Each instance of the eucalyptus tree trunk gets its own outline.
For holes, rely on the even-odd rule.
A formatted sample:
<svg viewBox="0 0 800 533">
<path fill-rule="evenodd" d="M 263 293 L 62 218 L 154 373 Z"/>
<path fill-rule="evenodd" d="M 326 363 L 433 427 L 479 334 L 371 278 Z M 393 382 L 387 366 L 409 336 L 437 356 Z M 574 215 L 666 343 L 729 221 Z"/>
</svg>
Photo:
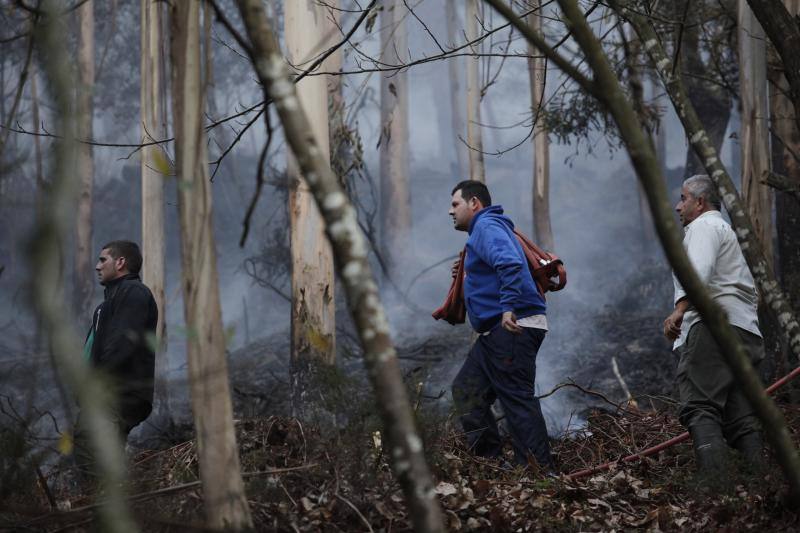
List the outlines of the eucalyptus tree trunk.
<svg viewBox="0 0 800 533">
<path fill-rule="evenodd" d="M 762 182 L 764 174 L 770 170 L 767 94 L 766 55 L 766 36 L 745 0 L 738 0 L 738 21 L 739 75 L 741 114 L 741 129 L 739 137 L 741 149 L 741 193 L 754 228 L 755 234 L 762 246 L 768 265 L 772 266 L 772 193 L 769 187 Z"/>
<path fill-rule="evenodd" d="M 214 529 L 245 529 L 253 526 L 242 480 L 234 427 L 225 350 L 225 337 L 222 321 L 213 225 L 213 208 L 206 149 L 206 137 L 202 121 L 205 114 L 204 84 L 201 79 L 200 36 L 200 10 L 202 2 L 174 2 L 172 9 L 172 39 L 171 50 L 173 74 L 173 120 L 175 131 L 175 168 L 178 181 L 182 279 L 188 365 L 199 465 L 207 523 Z"/>
<path fill-rule="evenodd" d="M 261 0 L 238 0 L 239 7 L 251 45 L 251 57 L 267 101 L 273 101 L 283 127 L 286 140 L 294 155 L 325 221 L 327 237 L 331 242 L 350 310 L 364 351 L 365 365 L 376 396 L 377 406 L 383 422 L 386 446 L 395 474 L 406 498 L 412 523 L 416 531 L 443 531 L 442 518 L 423 451 L 423 446 L 415 427 L 414 418 L 400 371 L 399 363 L 389 335 L 389 327 L 368 258 L 367 242 L 359 227 L 355 211 L 343 189 L 327 163 L 325 153 L 320 147 L 298 96 L 265 14 Z"/>
<path fill-rule="evenodd" d="M 164 184 L 170 167 L 160 145 L 142 147 L 140 161 L 142 193 L 141 207 L 142 231 L 141 235 L 143 260 L 142 271 L 142 280 L 150 288 L 158 308 L 157 340 L 154 397 L 154 410 L 159 414 L 169 413 L 169 391 L 167 385 L 168 364 L 166 347 L 165 250 L 165 213 Z M 166 126 L 163 122 L 162 79 L 162 38 L 161 25 L 163 4 L 157 0 L 141 0 L 140 115 L 141 140 L 146 143 L 166 138 Z"/>
<path fill-rule="evenodd" d="M 653 89 L 654 83 L 645 84 L 639 67 L 641 52 L 641 43 L 635 33 L 630 28 L 621 27 L 620 31 L 626 44 L 624 50 L 628 84 L 628 88 L 634 110 L 642 123 L 645 133 L 653 145 L 662 171 L 664 167 L 665 140 L 663 134 L 657 140 L 655 128 L 655 118 L 651 117 L 646 108 L 646 88 L 650 88 L 650 92 L 654 93 Z M 648 204 L 647 196 L 640 182 L 637 181 L 637 193 L 641 230 L 642 246 L 645 250 L 651 248 L 656 242 L 656 238 L 653 221 Z M 656 142 L 660 142 L 660 149 Z"/>
<path fill-rule="evenodd" d="M 732 103 L 728 92 L 718 84 L 706 80 L 695 74 L 704 72 L 707 68 L 703 60 L 700 42 L 703 29 L 699 14 L 703 9 L 697 9 L 698 3 L 706 2 L 706 0 L 693 4 L 697 0 L 679 0 L 674 3 L 675 15 L 679 20 L 684 14 L 688 13 L 687 23 L 683 26 L 683 31 L 677 31 L 682 41 L 673 45 L 680 48 L 678 65 L 686 84 L 688 96 L 699 116 L 715 149 L 718 153 L 724 141 L 724 137 L 730 117 Z M 692 148 L 688 146 L 684 171 L 684 178 L 703 172 L 703 164 Z"/>
<path fill-rule="evenodd" d="M 329 139 L 331 167 L 336 174 L 341 184 L 345 186 L 346 173 L 350 170 L 351 154 L 348 129 L 345 120 L 346 104 L 343 91 L 343 77 L 339 75 L 326 76 L 327 80 L 329 123 Z M 331 34 L 330 44 L 333 45 L 340 36 L 337 26 L 341 27 L 341 13 L 339 0 L 328 0 L 328 5 L 332 7 L 329 16 L 333 19 L 328 25 L 328 30 Z M 343 65 L 343 57 L 342 48 L 337 48 L 326 61 L 326 69 L 330 72 L 340 72 Z"/>
<path fill-rule="evenodd" d="M 31 131 L 35 134 L 33 137 L 36 179 L 37 203 L 37 212 L 38 214 L 39 199 L 44 191 L 44 179 L 41 142 L 40 137 L 36 134 L 40 133 L 40 123 L 39 100 L 38 89 L 37 85 L 38 71 L 37 62 L 33 61 L 31 67 L 31 74 L 30 72 L 31 84 L 30 92 L 31 98 L 31 110 L 33 126 Z"/>
<path fill-rule="evenodd" d="M 479 71 L 480 55 L 466 57 L 467 97 L 467 142 L 469 153 L 469 179 L 485 182 L 485 170 L 482 138 L 480 104 L 482 99 Z M 478 26 L 478 0 L 465 0 L 465 34 L 468 42 L 474 41 L 479 37 Z M 481 44 L 471 44 L 472 54 L 478 54 L 481 48 Z"/>
<path fill-rule="evenodd" d="M 465 170 L 468 165 L 466 148 L 462 140 L 466 134 L 466 128 L 464 123 L 465 97 L 463 89 L 464 83 L 464 60 L 460 57 L 452 57 L 447 60 L 450 95 L 450 124 L 452 131 L 444 137 L 451 139 L 454 145 L 453 160 L 451 164 L 453 178 L 460 180 L 465 176 Z M 453 48 L 461 39 L 459 34 L 461 27 L 459 19 L 457 6 L 463 0 L 445 0 L 445 11 L 448 46 Z"/>
<path fill-rule="evenodd" d="M 762 27 L 768 36 L 782 62 L 784 75 L 786 79 L 787 96 L 791 101 L 794 108 L 794 118 L 796 127 L 800 130 L 800 53 L 800 24 L 797 17 L 797 5 L 795 0 L 747 0 Z"/>
<path fill-rule="evenodd" d="M 381 242 L 383 255 L 391 274 L 400 271 L 402 258 L 410 253 L 411 212 L 409 182 L 408 113 L 409 95 L 407 74 L 405 70 L 382 73 L 381 82 L 380 186 Z M 407 28 L 405 22 L 407 12 L 402 0 L 386 0 L 381 13 L 381 61 L 385 64 L 401 65 L 407 61 Z"/>
<path fill-rule="evenodd" d="M 314 365 L 324 364 L 329 365 L 335 363 L 335 329 L 334 268 L 332 251 L 324 235 L 324 222 L 294 157 L 290 154 L 287 159 L 287 169 L 291 184 L 289 192 L 289 206 L 291 237 L 292 275 L 292 303 L 291 326 L 292 338 L 291 371 L 292 402 L 295 413 L 301 414 L 308 400 L 309 384 Z M 329 30 L 326 9 L 314 0 L 286 0 L 284 4 L 284 20 L 285 40 L 289 62 L 302 70 L 318 55 L 326 49 L 324 36 Z M 327 76 L 308 76 L 298 83 L 298 95 L 302 106 L 308 112 L 314 138 L 327 162 L 329 158 L 328 87 Z"/>
<path fill-rule="evenodd" d="M 550 204 L 549 193 L 550 185 L 549 142 L 548 131 L 544 125 L 543 114 L 545 99 L 547 61 L 544 55 L 529 43 L 528 47 L 531 57 L 528 61 L 530 85 L 532 117 L 535 121 L 532 139 L 534 156 L 533 183 L 533 219 L 534 239 L 538 245 L 547 250 L 554 250 L 554 241 L 550 217 Z M 535 0 L 529 4 L 532 11 L 528 16 L 528 23 L 535 31 L 542 32 L 543 28 L 542 6 L 540 0 Z"/>
<path fill-rule="evenodd" d="M 108 415 L 107 406 L 112 399 L 106 388 L 83 360 L 80 341 L 66 317 L 70 316 L 64 293 L 62 267 L 58 252 L 67 235 L 66 229 L 74 225 L 79 191 L 79 178 L 73 170 L 79 145 L 71 134 L 54 139 L 53 149 L 49 152 L 53 158 L 51 185 L 42 191 L 41 209 L 28 247 L 31 278 L 32 300 L 48 345 L 52 348 L 52 353 L 59 375 L 73 392 L 81 407 L 82 422 L 88 430 L 89 440 L 105 492 L 99 508 L 100 530 L 115 533 L 129 533 L 137 530 L 125 501 L 123 486 L 125 481 L 125 459 L 118 431 Z M 54 107 L 54 131 L 74 132 L 76 117 L 71 92 L 75 86 L 65 45 L 67 40 L 61 3 L 46 1 L 39 4 L 42 14 L 33 29 L 44 76 Z"/>
<path fill-rule="evenodd" d="M 779 58 L 775 57 L 768 62 L 768 74 L 771 89 L 769 94 L 772 143 L 772 166 L 775 173 L 786 177 L 789 186 L 800 192 L 800 128 L 796 119 L 798 113 L 789 97 L 790 88 Z M 789 298 L 790 304 L 796 315 L 800 312 L 800 193 L 783 190 L 775 193 L 775 215 L 777 255 L 777 268 L 784 290 Z M 776 369 L 781 376 L 787 371 L 789 367 L 799 364 L 796 356 L 790 359 L 784 354 Z M 793 18 L 800 14 L 800 0 L 785 0 L 784 5 Z"/>
<path fill-rule="evenodd" d="M 90 314 L 95 281 L 94 268 L 94 253 L 92 239 L 92 206 L 94 171 L 92 146 L 82 142 L 78 147 L 76 172 L 80 180 L 80 191 L 75 228 L 75 246 L 73 280 L 73 305 L 77 316 L 86 316 Z M 93 136 L 93 94 L 95 82 L 94 1 L 88 0 L 77 8 L 79 24 L 78 45 L 78 80 L 76 100 L 77 125 L 77 137 L 82 140 L 90 140 Z"/>
</svg>

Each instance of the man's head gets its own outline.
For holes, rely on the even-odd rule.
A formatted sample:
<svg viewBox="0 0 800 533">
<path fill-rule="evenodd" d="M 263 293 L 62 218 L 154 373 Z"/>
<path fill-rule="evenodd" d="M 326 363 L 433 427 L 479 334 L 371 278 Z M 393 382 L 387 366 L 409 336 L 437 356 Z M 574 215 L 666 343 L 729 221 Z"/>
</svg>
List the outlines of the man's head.
<svg viewBox="0 0 800 533">
<path fill-rule="evenodd" d="M 708 175 L 695 175 L 684 180 L 681 192 L 681 198 L 675 208 L 684 227 L 689 224 L 702 214 L 712 210 L 720 210 L 721 203 L 714 184 Z"/>
<path fill-rule="evenodd" d="M 461 231 L 467 231 L 474 215 L 483 208 L 491 206 L 491 197 L 487 187 L 484 183 L 473 180 L 466 180 L 457 184 L 452 191 L 451 207 L 449 213 L 453 219 L 455 229 Z"/>
<path fill-rule="evenodd" d="M 101 285 L 105 285 L 114 280 L 129 274 L 138 274 L 142 265 L 142 256 L 139 248 L 137 244 L 130 241 L 119 240 L 110 242 L 104 245 L 100 254 L 95 268 L 98 274 L 98 278 Z"/>
</svg>

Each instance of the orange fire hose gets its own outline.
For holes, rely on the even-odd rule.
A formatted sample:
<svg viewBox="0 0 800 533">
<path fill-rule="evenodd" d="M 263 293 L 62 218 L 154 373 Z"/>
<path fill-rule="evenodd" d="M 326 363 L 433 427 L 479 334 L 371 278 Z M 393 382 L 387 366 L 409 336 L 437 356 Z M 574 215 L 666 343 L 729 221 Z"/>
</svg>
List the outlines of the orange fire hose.
<svg viewBox="0 0 800 533">
<path fill-rule="evenodd" d="M 657 445 L 638 452 L 615 461 L 610 461 L 595 467 L 572 472 L 565 477 L 569 480 L 574 480 L 607 470 L 618 464 L 623 463 L 632 462 L 659 452 L 667 448 L 684 441 L 689 438 L 689 432 L 684 432 L 682 434 Z M 771 385 L 766 389 L 766 393 L 770 394 L 793 379 L 800 375 L 800 365 L 791 372 Z"/>
</svg>

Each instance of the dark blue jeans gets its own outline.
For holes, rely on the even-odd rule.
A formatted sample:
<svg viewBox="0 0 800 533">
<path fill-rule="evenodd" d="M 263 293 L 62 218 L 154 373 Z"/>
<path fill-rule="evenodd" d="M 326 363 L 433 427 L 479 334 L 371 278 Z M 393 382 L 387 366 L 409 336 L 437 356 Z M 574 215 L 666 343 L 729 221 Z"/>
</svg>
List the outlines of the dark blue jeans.
<svg viewBox="0 0 800 533">
<path fill-rule="evenodd" d="M 514 334 L 497 325 L 488 335 L 482 335 L 476 341 L 452 385 L 454 403 L 471 450 L 478 455 L 486 457 L 496 457 L 502 452 L 502 443 L 491 407 L 495 400 L 499 400 L 505 414 L 514 447 L 516 463 L 526 466 L 531 455 L 540 466 L 546 468 L 553 468 L 546 426 L 541 410 L 539 401 L 535 396 L 536 355 L 546 332 L 540 329 L 524 328 L 522 333 Z"/>
</svg>

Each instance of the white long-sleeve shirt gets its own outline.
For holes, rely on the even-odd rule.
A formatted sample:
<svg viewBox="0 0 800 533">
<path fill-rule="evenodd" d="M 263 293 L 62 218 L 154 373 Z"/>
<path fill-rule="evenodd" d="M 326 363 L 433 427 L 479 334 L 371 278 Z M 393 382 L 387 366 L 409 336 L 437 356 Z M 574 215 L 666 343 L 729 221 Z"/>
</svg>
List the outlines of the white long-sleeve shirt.
<svg viewBox="0 0 800 533">
<path fill-rule="evenodd" d="M 714 210 L 703 213 L 686 226 L 683 244 L 689 258 L 698 276 L 707 287 L 712 299 L 724 309 L 731 324 L 761 337 L 757 314 L 758 296 L 753 279 L 745 260 L 734 232 L 719 211 Z M 691 326 L 700 320 L 699 314 L 691 303 L 683 318 L 680 337 L 674 343 L 673 350 L 685 342 Z M 675 294 L 674 303 L 685 297 L 686 294 L 673 272 Z"/>
</svg>

